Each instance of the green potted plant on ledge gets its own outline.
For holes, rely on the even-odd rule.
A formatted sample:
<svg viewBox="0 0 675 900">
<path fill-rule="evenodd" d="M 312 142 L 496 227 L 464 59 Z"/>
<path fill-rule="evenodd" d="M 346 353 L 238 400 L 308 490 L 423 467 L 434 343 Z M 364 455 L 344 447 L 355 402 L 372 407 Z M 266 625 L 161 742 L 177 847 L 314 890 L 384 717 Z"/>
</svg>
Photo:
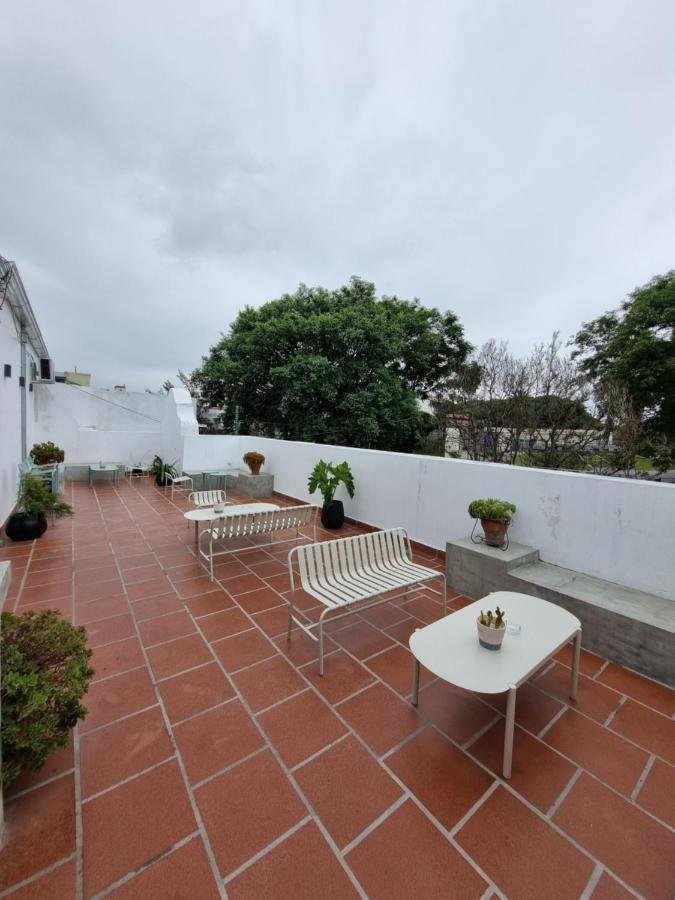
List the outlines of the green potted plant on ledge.
<svg viewBox="0 0 675 900">
<path fill-rule="evenodd" d="M 35 465 L 45 465 L 63 462 L 65 457 L 64 451 L 52 442 L 48 442 L 38 443 L 34 444 L 31 450 L 30 455 Z"/>
<path fill-rule="evenodd" d="M 355 491 L 353 475 L 347 462 L 345 461 L 337 465 L 320 460 L 316 465 L 309 478 L 308 485 L 309 494 L 313 494 L 318 489 L 323 497 L 323 503 L 321 515 L 321 521 L 325 528 L 336 529 L 342 527 L 345 520 L 343 502 L 333 498 L 339 485 L 343 484 L 351 499 Z"/>
<path fill-rule="evenodd" d="M 164 487 L 167 483 L 167 478 L 171 478 L 175 477 L 177 473 L 174 464 L 165 463 L 157 454 L 153 460 L 152 464 L 150 468 L 150 473 L 155 477 L 155 481 L 158 486 Z"/>
<path fill-rule="evenodd" d="M 490 546 L 506 549 L 508 545 L 507 530 L 516 511 L 516 506 L 510 502 L 492 498 L 475 500 L 471 502 L 468 508 L 469 515 L 473 518 L 481 521 L 484 537 L 474 538 L 475 524 L 470 537 L 474 543 L 484 542 Z"/>
<path fill-rule="evenodd" d="M 33 540 L 40 537 L 47 530 L 47 517 L 58 518 L 73 514 L 72 508 L 60 499 L 59 495 L 51 493 L 44 481 L 36 476 L 26 475 L 21 480 L 16 510 L 8 519 L 5 528 L 5 534 L 15 541 Z"/>
</svg>

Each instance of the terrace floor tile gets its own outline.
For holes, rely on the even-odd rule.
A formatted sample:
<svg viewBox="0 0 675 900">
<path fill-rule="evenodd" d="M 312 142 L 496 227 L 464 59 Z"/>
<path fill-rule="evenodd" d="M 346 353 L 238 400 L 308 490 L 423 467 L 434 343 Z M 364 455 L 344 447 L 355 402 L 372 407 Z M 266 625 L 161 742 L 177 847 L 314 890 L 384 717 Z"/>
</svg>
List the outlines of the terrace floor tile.
<svg viewBox="0 0 675 900">
<path fill-rule="evenodd" d="M 259 715 L 258 719 L 273 746 L 277 749 L 284 762 L 290 769 L 347 733 L 345 727 L 323 701 L 310 691 L 306 691 L 289 699 Z"/>
<path fill-rule="evenodd" d="M 344 718 L 350 726 L 372 749 L 378 755 L 383 755 L 420 727 L 423 721 L 412 706 L 399 698 L 380 683 L 377 683 L 340 704 L 339 709 L 340 716 Z"/>
<path fill-rule="evenodd" d="M 229 700 L 234 696 L 234 691 L 216 663 L 212 662 L 162 681 L 158 685 L 171 722 L 175 723 Z"/>
<path fill-rule="evenodd" d="M 118 900 L 165 900 L 169 895 L 176 898 L 199 898 L 199 900 L 216 900 L 220 895 L 201 838 L 195 837 L 186 844 L 155 861 L 151 865 L 107 895 Z"/>
</svg>

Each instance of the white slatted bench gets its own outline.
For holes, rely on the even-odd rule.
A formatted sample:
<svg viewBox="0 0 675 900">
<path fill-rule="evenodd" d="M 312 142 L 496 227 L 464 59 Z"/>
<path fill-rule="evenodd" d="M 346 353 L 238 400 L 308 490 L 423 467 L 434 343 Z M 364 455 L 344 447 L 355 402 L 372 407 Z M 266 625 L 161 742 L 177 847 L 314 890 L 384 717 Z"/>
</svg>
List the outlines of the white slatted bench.
<svg viewBox="0 0 675 900">
<path fill-rule="evenodd" d="M 227 503 L 225 491 L 221 490 L 204 490 L 189 493 L 188 501 L 191 502 L 197 507 L 212 507 L 219 503 Z"/>
<path fill-rule="evenodd" d="M 323 629 L 325 617 L 331 613 L 359 603 L 359 607 L 331 616 L 331 621 L 400 597 L 413 587 L 432 579 L 443 579 L 443 614 L 447 615 L 447 595 L 445 573 L 413 563 L 409 536 L 403 527 L 356 536 L 295 547 L 290 551 L 288 560 L 291 589 L 288 631 L 290 641 L 293 621 L 311 638 L 319 641 L 319 669 L 322 676 L 324 671 L 323 646 Z M 310 626 L 298 620 L 294 615 L 296 582 L 297 576 L 293 568 L 294 559 L 298 562 L 301 588 L 326 607 L 321 613 L 318 622 Z M 404 589 L 393 597 L 380 597 L 381 594 Z M 312 629 L 318 629 L 318 638 L 312 633 Z M 361 602 L 378 597 L 370 603 Z"/>
<path fill-rule="evenodd" d="M 208 568 L 211 580 L 213 580 L 213 557 L 235 553 L 244 552 L 249 549 L 259 549 L 260 545 L 231 548 L 223 547 L 221 543 L 238 539 L 270 534 L 270 544 L 299 540 L 302 536 L 300 529 L 311 524 L 314 526 L 314 540 L 316 536 L 316 516 L 317 508 L 311 505 L 284 507 L 272 511 L 230 514 L 226 513 L 210 522 L 209 527 L 200 532 L 198 540 L 199 559 L 203 566 Z M 272 540 L 273 533 L 294 529 L 295 537 Z"/>
</svg>

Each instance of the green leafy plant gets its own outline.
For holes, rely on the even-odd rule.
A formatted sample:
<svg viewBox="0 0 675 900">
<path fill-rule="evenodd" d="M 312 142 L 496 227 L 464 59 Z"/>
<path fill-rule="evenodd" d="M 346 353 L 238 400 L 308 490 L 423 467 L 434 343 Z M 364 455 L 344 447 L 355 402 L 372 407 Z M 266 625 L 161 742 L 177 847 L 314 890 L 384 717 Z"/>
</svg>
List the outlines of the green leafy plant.
<svg viewBox="0 0 675 900">
<path fill-rule="evenodd" d="M 516 511 L 516 507 L 513 503 L 492 498 L 475 500 L 471 502 L 468 508 L 469 515 L 475 519 L 490 520 L 500 522 L 506 522 L 510 523 Z"/>
<path fill-rule="evenodd" d="M 338 486 L 343 483 L 351 499 L 355 491 L 354 479 L 350 468 L 346 460 L 337 465 L 320 460 L 313 469 L 308 481 L 308 490 L 311 495 L 318 489 L 323 497 L 323 507 L 329 507 L 332 503 Z"/>
<path fill-rule="evenodd" d="M 2 784 L 6 786 L 24 770 L 36 770 L 42 767 L 52 752 L 68 745 L 69 732 L 86 714 L 86 709 L 80 702 L 94 673 L 88 664 L 92 652 L 86 645 L 86 633 L 84 627 L 76 627 L 60 618 L 55 609 L 17 616 L 4 611 L 1 618 L 0 647 L 2 658 L 1 712 L 2 718 Z"/>
<path fill-rule="evenodd" d="M 481 609 L 479 621 L 482 625 L 496 629 L 499 629 L 505 627 L 504 617 L 506 612 L 501 610 L 497 605 L 494 615 L 490 609 L 485 614 Z"/>
<path fill-rule="evenodd" d="M 155 476 L 157 483 L 164 485 L 166 483 L 167 477 L 172 478 L 177 475 L 177 471 L 174 465 L 163 461 L 157 454 L 153 460 L 150 469 L 151 474 Z"/>
<path fill-rule="evenodd" d="M 59 495 L 53 494 L 43 480 L 33 475 L 26 475 L 21 479 L 16 510 L 33 515 L 47 515 L 51 517 L 58 518 L 69 515 L 73 515 L 72 507 L 60 499 Z"/>
<path fill-rule="evenodd" d="M 59 463 L 64 461 L 65 456 L 64 451 L 52 442 L 48 442 L 38 443 L 34 444 L 31 450 L 30 455 L 33 461 L 37 465 L 44 465 L 52 463 Z"/>
</svg>

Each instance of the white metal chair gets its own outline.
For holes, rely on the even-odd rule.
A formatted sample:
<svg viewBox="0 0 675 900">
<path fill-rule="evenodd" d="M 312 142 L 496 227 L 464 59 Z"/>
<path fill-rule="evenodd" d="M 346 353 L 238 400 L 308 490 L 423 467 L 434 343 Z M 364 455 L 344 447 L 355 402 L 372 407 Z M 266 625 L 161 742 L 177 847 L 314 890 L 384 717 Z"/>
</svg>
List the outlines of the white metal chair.
<svg viewBox="0 0 675 900">
<path fill-rule="evenodd" d="M 172 476 L 166 473 L 165 480 L 165 485 L 167 488 L 171 484 L 171 499 L 173 499 L 174 493 L 176 491 L 184 492 L 188 491 L 193 492 L 194 488 L 193 480 L 190 476 L 183 474 L 179 474 Z"/>
<path fill-rule="evenodd" d="M 290 639 L 293 621 L 312 639 L 319 642 L 319 674 L 324 672 L 323 649 L 323 635 L 324 619 L 329 613 L 357 604 L 357 608 L 331 616 L 331 621 L 398 598 L 407 593 L 409 588 L 437 578 L 443 580 L 443 614 L 447 615 L 447 592 L 444 572 L 421 566 L 413 562 L 410 540 L 404 528 L 396 528 L 351 537 L 294 547 L 289 553 L 288 562 L 291 591 L 289 611 L 288 639 Z M 298 564 L 302 589 L 320 602 L 326 608 L 320 614 L 318 622 L 310 626 L 296 618 L 294 614 L 297 575 L 293 567 L 294 557 Z M 318 639 L 311 631 L 318 628 Z M 378 598 L 369 603 L 360 603 L 372 598 Z M 393 591 L 399 591 L 394 597 L 388 595 Z"/>
<path fill-rule="evenodd" d="M 216 504 L 223 503 L 227 503 L 225 490 L 203 490 L 190 493 L 188 498 L 197 508 L 208 507 L 212 507 Z"/>
</svg>

